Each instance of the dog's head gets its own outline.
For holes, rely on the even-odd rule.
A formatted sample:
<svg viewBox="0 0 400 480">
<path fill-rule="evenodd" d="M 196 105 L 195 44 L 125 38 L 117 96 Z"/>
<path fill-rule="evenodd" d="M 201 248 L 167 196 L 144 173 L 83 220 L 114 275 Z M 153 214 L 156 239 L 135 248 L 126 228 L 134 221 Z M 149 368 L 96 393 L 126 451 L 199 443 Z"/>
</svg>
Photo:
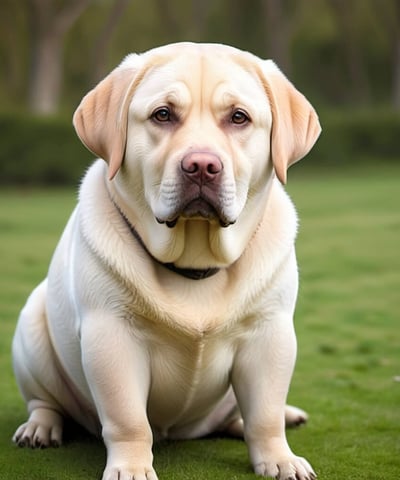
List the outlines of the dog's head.
<svg viewBox="0 0 400 480">
<path fill-rule="evenodd" d="M 81 140 L 95 154 L 107 161 L 112 189 L 124 206 L 124 212 L 139 233 L 150 252 L 161 261 L 178 263 L 189 266 L 210 266 L 230 264 L 237 259 L 260 221 L 274 173 L 282 183 L 286 182 L 286 169 L 309 152 L 321 131 L 316 113 L 304 96 L 298 92 L 273 63 L 234 48 L 221 45 L 181 43 L 158 48 L 141 55 L 130 55 L 83 99 L 74 116 L 74 125 Z M 189 241 L 193 248 L 188 252 Z M 205 243 L 210 251 L 205 253 Z"/>
</svg>

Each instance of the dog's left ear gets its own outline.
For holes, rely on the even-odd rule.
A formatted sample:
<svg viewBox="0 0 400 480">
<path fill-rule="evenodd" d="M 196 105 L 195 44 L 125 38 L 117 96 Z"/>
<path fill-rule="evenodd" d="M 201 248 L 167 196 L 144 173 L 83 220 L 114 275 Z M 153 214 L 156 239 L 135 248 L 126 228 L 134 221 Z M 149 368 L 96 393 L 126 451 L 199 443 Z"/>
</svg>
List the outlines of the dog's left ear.
<svg viewBox="0 0 400 480">
<path fill-rule="evenodd" d="M 73 117 L 73 124 L 80 139 L 89 150 L 99 157 L 107 161 L 109 168 L 109 179 L 113 178 L 121 166 L 125 152 L 128 115 L 128 111 L 137 80 L 137 74 L 142 63 L 140 56 L 133 54 L 127 57 L 121 65 L 116 68 L 83 98 Z"/>
<path fill-rule="evenodd" d="M 311 149 L 315 143 L 321 131 L 321 127 L 315 110 L 305 97 L 298 91 L 271 60 L 262 61 L 262 81 L 270 103 L 272 114 L 271 155 L 276 174 L 281 183 L 285 184 L 287 177 L 287 169 L 293 164 L 305 156 Z"/>
</svg>

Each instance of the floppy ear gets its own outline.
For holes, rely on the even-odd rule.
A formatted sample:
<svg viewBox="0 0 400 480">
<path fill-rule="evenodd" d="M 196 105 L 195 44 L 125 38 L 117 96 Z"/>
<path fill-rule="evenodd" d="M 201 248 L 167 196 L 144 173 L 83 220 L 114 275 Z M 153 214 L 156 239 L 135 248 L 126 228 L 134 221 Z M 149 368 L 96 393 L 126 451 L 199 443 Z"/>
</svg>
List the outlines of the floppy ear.
<svg viewBox="0 0 400 480">
<path fill-rule="evenodd" d="M 305 97 L 294 87 L 271 60 L 262 61 L 263 83 L 270 102 L 272 114 L 271 155 L 276 174 L 281 183 L 286 184 L 287 170 L 291 165 L 299 160 L 309 152 L 315 143 L 321 131 L 321 127 L 315 110 Z"/>
<path fill-rule="evenodd" d="M 115 69 L 84 97 L 73 116 L 73 124 L 80 139 L 89 150 L 99 157 L 107 161 L 109 168 L 109 179 L 113 178 L 122 164 L 125 151 L 128 114 L 128 110 L 135 86 L 138 82 L 137 73 L 142 62 L 138 55 L 133 54 L 128 56 L 122 64 Z"/>
</svg>

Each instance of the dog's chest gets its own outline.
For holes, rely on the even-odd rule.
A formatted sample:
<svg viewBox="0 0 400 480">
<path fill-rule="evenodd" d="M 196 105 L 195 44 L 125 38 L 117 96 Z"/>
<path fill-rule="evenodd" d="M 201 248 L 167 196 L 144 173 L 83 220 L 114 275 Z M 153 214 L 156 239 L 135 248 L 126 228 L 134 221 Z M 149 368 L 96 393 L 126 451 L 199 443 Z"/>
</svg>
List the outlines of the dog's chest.
<svg viewBox="0 0 400 480">
<path fill-rule="evenodd" d="M 161 431 L 166 432 L 171 428 L 187 424 L 205 416 L 210 410 L 223 396 L 229 387 L 229 379 L 234 357 L 234 343 L 229 339 L 223 339 L 222 335 L 204 334 L 196 337 L 166 338 L 161 337 L 157 342 L 153 342 L 151 348 L 151 370 L 152 382 L 148 406 L 148 413 L 151 424 Z"/>
</svg>

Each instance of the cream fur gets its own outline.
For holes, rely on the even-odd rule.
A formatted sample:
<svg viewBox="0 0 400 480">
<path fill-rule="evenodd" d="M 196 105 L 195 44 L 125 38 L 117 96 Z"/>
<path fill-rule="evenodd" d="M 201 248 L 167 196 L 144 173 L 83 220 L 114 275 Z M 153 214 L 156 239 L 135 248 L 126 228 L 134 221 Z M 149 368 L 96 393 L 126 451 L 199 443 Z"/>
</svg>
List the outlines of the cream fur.
<svg viewBox="0 0 400 480">
<path fill-rule="evenodd" d="M 95 154 L 103 156 L 90 167 L 81 185 L 78 205 L 71 217 L 54 254 L 46 280 L 34 290 L 21 313 L 13 344 L 14 367 L 20 389 L 27 403 L 30 416 L 13 437 L 19 445 L 40 446 L 62 443 L 62 418 L 69 415 L 93 433 L 102 435 L 107 448 L 107 463 L 102 480 L 129 478 L 156 480 L 152 459 L 152 438 L 193 438 L 220 430 L 245 437 L 255 473 L 285 480 L 315 478 L 309 463 L 291 452 L 285 437 L 285 403 L 296 354 L 293 318 L 298 282 L 294 244 L 297 228 L 296 211 L 277 178 L 285 182 L 286 168 L 309 150 L 319 134 L 319 122 L 311 106 L 272 63 L 222 45 L 175 44 L 129 57 L 84 98 L 75 115 L 74 124 L 81 139 Z M 198 151 L 207 158 L 218 158 L 224 166 L 215 192 L 216 211 L 207 219 L 200 214 L 188 215 L 180 204 L 187 191 L 180 165 L 183 158 Z M 191 280 L 166 268 L 165 263 L 192 269 L 220 268 L 214 276 L 200 280 Z M 151 114 L 159 107 L 172 108 L 178 120 L 164 125 L 155 122 Z M 303 423 L 307 414 L 294 407 L 286 407 L 286 423 Z M 233 110 L 245 110 L 251 120 L 243 126 L 230 123 Z M 175 226 L 169 228 L 159 221 L 171 221 L 178 215 Z M 221 218 L 232 225 L 220 226 Z"/>
</svg>

